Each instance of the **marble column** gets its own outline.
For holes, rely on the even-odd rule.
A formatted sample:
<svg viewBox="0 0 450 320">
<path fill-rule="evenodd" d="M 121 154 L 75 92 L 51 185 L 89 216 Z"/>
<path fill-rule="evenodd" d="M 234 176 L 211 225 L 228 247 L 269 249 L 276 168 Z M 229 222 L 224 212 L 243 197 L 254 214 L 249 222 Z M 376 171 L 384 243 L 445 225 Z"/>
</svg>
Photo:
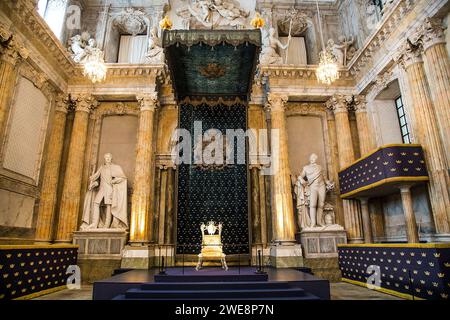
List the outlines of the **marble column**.
<svg viewBox="0 0 450 320">
<path fill-rule="evenodd" d="M 154 153 L 153 142 L 154 120 L 158 102 L 157 92 L 143 94 L 136 96 L 140 106 L 138 137 L 135 170 L 134 189 L 132 197 L 131 219 L 130 230 L 130 244 L 135 245 L 142 245 L 147 244 L 153 235 L 154 231 L 153 221 L 152 202 L 152 194 L 154 170 L 153 165 L 153 157 Z"/>
<path fill-rule="evenodd" d="M 406 185 L 400 187 L 401 196 L 406 225 L 406 230 L 407 238 L 409 243 L 419 243 L 419 238 L 417 226 L 415 216 L 413 209 L 412 194 L 411 196 L 410 186 Z"/>
<path fill-rule="evenodd" d="M 449 188 L 450 182 L 448 169 L 446 160 L 444 144 L 449 142 L 442 140 L 438 126 L 438 120 L 439 116 L 435 111 L 425 73 L 424 64 L 421 55 L 421 46 L 406 42 L 401 49 L 396 57 L 396 61 L 406 70 L 413 106 L 415 123 L 414 127 L 417 139 L 424 149 L 424 153 L 430 179 L 429 184 L 429 194 L 437 233 L 450 233 L 450 194 Z"/>
<path fill-rule="evenodd" d="M 44 172 L 36 226 L 35 242 L 50 242 L 52 239 L 52 231 L 54 223 L 56 202 L 57 198 L 58 179 L 60 170 L 66 123 L 66 118 L 68 110 L 68 100 L 66 95 L 60 94 L 55 98 L 55 110 L 46 159 Z"/>
<path fill-rule="evenodd" d="M 293 200 L 291 190 L 290 170 L 289 163 L 288 154 L 287 135 L 285 113 L 285 105 L 288 99 L 286 95 L 270 93 L 268 97 L 271 120 L 271 130 L 278 130 L 279 137 L 278 141 L 271 141 L 271 152 L 275 173 L 271 176 L 272 184 L 271 190 L 272 192 L 272 207 L 273 223 L 274 241 L 279 243 L 288 242 L 295 242 L 295 224 L 293 206 Z"/>
<path fill-rule="evenodd" d="M 354 97 L 354 104 L 356 119 L 360 150 L 361 157 L 366 155 L 376 148 L 375 140 L 371 128 L 368 117 L 366 105 L 366 101 L 364 96 L 359 95 Z"/>
<path fill-rule="evenodd" d="M 8 115 L 16 81 L 17 73 L 17 66 L 20 62 L 28 57 L 28 51 L 16 42 L 14 36 L 1 26 L 0 27 L 0 135 L 2 134 L 7 116 Z"/>
<path fill-rule="evenodd" d="M 438 125 L 442 140 L 448 142 L 444 144 L 447 163 L 447 167 L 450 167 L 450 134 L 450 110 L 449 106 L 450 100 L 450 62 L 448 53 L 446 46 L 444 28 L 441 20 L 431 19 L 426 19 L 424 24 L 419 28 L 420 36 L 420 42 L 423 46 L 426 69 L 426 76 L 430 85 L 429 87 L 431 92 Z"/>
<path fill-rule="evenodd" d="M 76 230 L 80 208 L 81 190 L 81 186 L 86 145 L 89 117 L 89 113 L 96 107 L 97 103 L 93 96 L 88 94 L 71 95 L 72 100 L 75 104 L 75 114 L 71 136 L 66 166 L 60 207 L 59 212 L 59 221 L 56 234 L 55 242 L 72 242 L 72 233 Z"/>
<path fill-rule="evenodd" d="M 360 200 L 361 206 L 361 210 L 363 223 L 364 237 L 364 243 L 373 243 L 373 238 L 371 222 L 369 211 L 368 200 L 367 198 L 361 198 Z"/>
<path fill-rule="evenodd" d="M 337 144 L 338 148 L 339 166 L 341 170 L 352 163 L 355 159 L 349 119 L 348 114 L 348 108 L 353 100 L 353 96 L 334 95 L 331 99 L 327 101 L 326 105 L 328 109 L 333 111 L 335 119 L 336 135 Z M 360 210 L 358 200 L 343 200 L 344 218 L 344 223 L 347 233 L 349 243 L 361 243 L 363 240 L 363 236 L 362 219 Z"/>
</svg>

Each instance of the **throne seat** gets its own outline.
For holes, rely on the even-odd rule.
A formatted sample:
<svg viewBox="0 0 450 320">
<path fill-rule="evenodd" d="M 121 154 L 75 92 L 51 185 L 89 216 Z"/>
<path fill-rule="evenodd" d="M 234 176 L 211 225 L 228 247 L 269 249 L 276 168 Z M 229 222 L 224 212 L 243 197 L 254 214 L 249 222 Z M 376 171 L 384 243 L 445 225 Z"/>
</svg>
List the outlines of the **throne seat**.
<svg viewBox="0 0 450 320">
<path fill-rule="evenodd" d="M 196 268 L 197 271 L 202 268 L 203 261 L 211 261 L 220 260 L 222 265 L 222 269 L 228 270 L 226 262 L 226 254 L 223 253 L 223 246 L 221 240 L 221 234 L 215 235 L 204 235 L 203 237 L 201 253 L 198 256 L 198 262 Z"/>
</svg>

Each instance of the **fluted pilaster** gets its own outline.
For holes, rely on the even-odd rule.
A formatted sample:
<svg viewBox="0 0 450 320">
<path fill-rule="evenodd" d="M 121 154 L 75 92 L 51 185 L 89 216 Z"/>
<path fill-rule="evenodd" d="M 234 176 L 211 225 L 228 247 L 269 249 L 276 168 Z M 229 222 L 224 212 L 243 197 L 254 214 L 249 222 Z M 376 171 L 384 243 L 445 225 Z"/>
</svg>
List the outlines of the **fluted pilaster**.
<svg viewBox="0 0 450 320">
<path fill-rule="evenodd" d="M 354 96 L 354 104 L 358 134 L 360 148 L 360 152 L 361 156 L 367 155 L 370 151 L 374 150 L 376 146 L 370 123 L 368 117 L 366 105 L 366 101 L 365 96 L 357 95 L 359 96 Z"/>
<path fill-rule="evenodd" d="M 335 117 L 336 137 L 338 149 L 339 164 L 340 170 L 352 163 L 355 159 L 349 119 L 348 114 L 348 109 L 353 101 L 353 96 L 335 95 L 326 103 L 327 108 L 333 112 Z M 343 200 L 344 222 L 345 228 L 347 232 L 349 242 L 354 243 L 363 242 L 363 230 L 361 212 L 358 200 Z"/>
<path fill-rule="evenodd" d="M 416 122 L 414 127 L 416 131 L 416 135 L 424 150 L 425 157 L 427 164 L 430 178 L 429 185 L 429 193 L 437 233 L 450 233 L 450 202 L 449 187 L 450 183 L 444 148 L 444 142 L 441 138 L 438 126 L 437 115 L 434 109 L 429 87 L 425 73 L 423 61 L 421 57 L 421 46 L 406 42 L 395 59 L 406 71 L 410 89 Z"/>
<path fill-rule="evenodd" d="M 66 121 L 66 117 L 68 110 L 68 100 L 66 95 L 61 94 L 56 97 L 55 104 L 55 111 L 46 159 L 38 213 L 36 228 L 35 239 L 38 242 L 50 242 L 52 239 L 52 233 L 55 217 L 55 209 L 57 198 L 58 181 L 62 154 Z"/>
<path fill-rule="evenodd" d="M 293 207 L 293 202 L 291 190 L 290 171 L 288 156 L 287 137 L 285 113 L 285 104 L 289 98 L 285 95 L 270 93 L 268 96 L 268 106 L 271 118 L 271 126 L 272 130 L 278 130 L 279 135 L 278 148 L 276 141 L 271 141 L 272 160 L 274 157 L 278 158 L 274 161 L 275 167 L 275 173 L 271 176 L 272 207 L 273 225 L 274 241 L 281 242 L 295 242 L 295 227 Z"/>
<path fill-rule="evenodd" d="M 151 192 L 153 184 L 153 152 L 153 144 L 154 115 L 158 105 L 158 100 L 157 93 L 146 94 L 138 95 L 137 98 L 140 108 L 138 136 L 135 171 L 134 189 L 132 197 L 132 206 L 130 232 L 130 243 L 135 244 L 143 244 L 148 243 L 154 232 L 154 224 L 148 222 L 153 220 L 153 213 L 151 209 Z"/>
<path fill-rule="evenodd" d="M 446 45 L 444 27 L 441 20 L 433 19 L 426 19 L 425 23 L 419 28 L 419 42 L 423 47 L 427 74 L 426 75 L 430 85 L 430 91 L 432 97 L 438 125 L 440 132 L 443 141 L 447 141 L 444 145 L 447 163 L 447 167 L 450 167 L 450 142 L 450 110 L 449 106 L 450 100 L 450 63 Z"/>
<path fill-rule="evenodd" d="M 78 95 L 73 95 L 72 99 L 75 104 L 75 114 L 71 136 L 63 188 L 60 207 L 59 222 L 55 241 L 60 242 L 71 242 L 72 234 L 76 229 L 77 225 L 80 205 L 81 191 L 81 185 L 87 135 L 89 117 L 89 113 L 96 107 L 97 103 L 91 94 L 80 94 Z"/>
</svg>

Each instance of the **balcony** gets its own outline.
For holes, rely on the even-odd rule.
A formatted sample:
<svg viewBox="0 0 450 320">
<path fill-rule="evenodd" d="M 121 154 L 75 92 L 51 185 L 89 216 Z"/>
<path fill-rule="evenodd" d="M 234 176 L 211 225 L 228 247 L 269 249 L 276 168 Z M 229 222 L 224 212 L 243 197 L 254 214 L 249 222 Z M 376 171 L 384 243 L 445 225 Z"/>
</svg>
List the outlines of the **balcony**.
<svg viewBox="0 0 450 320">
<path fill-rule="evenodd" d="M 405 144 L 397 144 L 395 145 L 386 145 L 359 159 L 339 172 L 339 178 L 341 198 L 347 199 L 356 198 L 369 198 L 381 196 L 398 192 L 400 186 L 407 184 L 411 186 L 429 180 L 424 158 L 423 151 L 421 145 Z"/>
</svg>

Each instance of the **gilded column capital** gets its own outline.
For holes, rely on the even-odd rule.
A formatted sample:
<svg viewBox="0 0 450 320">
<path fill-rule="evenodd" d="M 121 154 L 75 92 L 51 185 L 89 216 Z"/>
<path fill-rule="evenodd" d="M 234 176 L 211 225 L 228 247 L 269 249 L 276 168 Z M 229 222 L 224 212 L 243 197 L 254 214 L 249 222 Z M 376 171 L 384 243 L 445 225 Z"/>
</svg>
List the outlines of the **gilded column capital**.
<svg viewBox="0 0 450 320">
<path fill-rule="evenodd" d="M 8 29 L 5 25 L 1 24 L 0 27 L 0 59 L 9 63 L 15 65 L 22 59 L 27 59 L 29 55 L 29 50 L 24 47 L 16 38 L 12 32 L 8 30 Z"/>
<path fill-rule="evenodd" d="M 284 110 L 285 105 L 288 100 L 288 96 L 287 94 L 277 93 L 269 93 L 267 97 L 268 103 L 265 107 L 267 109 L 271 111 L 277 111 Z"/>
<path fill-rule="evenodd" d="M 83 112 L 89 113 L 91 112 L 97 107 L 98 103 L 94 97 L 90 94 L 74 94 L 76 95 L 71 95 L 71 99 L 75 104 L 75 111 L 78 112 L 78 111 Z"/>
<path fill-rule="evenodd" d="M 363 95 L 355 95 L 353 98 L 354 109 L 356 113 L 363 113 L 367 112 L 367 104 L 366 97 Z"/>
<path fill-rule="evenodd" d="M 426 18 L 424 22 L 417 30 L 417 36 L 416 34 L 417 40 L 422 44 L 424 51 L 436 44 L 442 43 L 446 43 L 445 36 L 445 32 L 446 28 L 443 24 L 441 19 L 431 18 Z"/>
<path fill-rule="evenodd" d="M 408 38 L 405 43 L 400 47 L 397 53 L 394 57 L 394 61 L 398 63 L 402 67 L 405 69 L 414 64 L 423 62 L 422 56 L 423 48 L 419 42 L 412 43 Z"/>
<path fill-rule="evenodd" d="M 157 92 L 153 92 L 151 93 L 147 93 L 137 94 L 136 97 L 137 100 L 141 111 L 154 111 L 158 108 L 159 104 L 159 101 Z"/>
<path fill-rule="evenodd" d="M 70 101 L 68 95 L 64 94 L 60 93 L 62 94 L 58 94 L 55 98 L 55 111 L 64 113 L 68 113 Z"/>
<path fill-rule="evenodd" d="M 353 100 L 353 96 L 349 95 L 334 94 L 326 103 L 326 107 L 327 109 L 332 111 L 334 114 L 339 113 L 346 113 L 348 112 L 350 107 Z"/>
</svg>

